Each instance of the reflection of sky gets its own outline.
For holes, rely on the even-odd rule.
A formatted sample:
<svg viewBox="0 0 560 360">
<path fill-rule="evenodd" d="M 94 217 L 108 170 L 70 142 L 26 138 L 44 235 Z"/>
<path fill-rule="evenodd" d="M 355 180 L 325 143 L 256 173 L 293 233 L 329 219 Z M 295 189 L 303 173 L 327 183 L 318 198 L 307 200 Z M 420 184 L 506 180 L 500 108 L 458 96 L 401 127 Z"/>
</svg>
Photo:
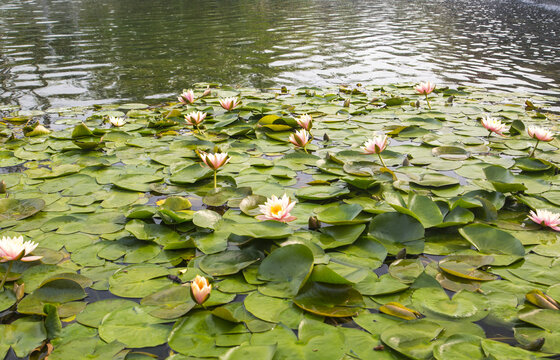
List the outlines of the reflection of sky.
<svg viewBox="0 0 560 360">
<path fill-rule="evenodd" d="M 6 102 L 18 102 L 25 107 L 63 106 L 104 102 L 169 98 L 194 82 L 216 82 L 260 87 L 368 83 L 378 84 L 432 80 L 440 83 L 484 86 L 490 89 L 513 89 L 546 94 L 548 89 L 560 86 L 560 6 L 554 7 L 554 0 L 449 0 L 431 1 L 385 0 L 357 2 L 330 0 L 251 0 L 229 1 L 207 0 L 150 1 L 112 0 L 91 1 L 33 0 L 25 2 L 6 0 L 0 7 L 0 96 Z"/>
</svg>

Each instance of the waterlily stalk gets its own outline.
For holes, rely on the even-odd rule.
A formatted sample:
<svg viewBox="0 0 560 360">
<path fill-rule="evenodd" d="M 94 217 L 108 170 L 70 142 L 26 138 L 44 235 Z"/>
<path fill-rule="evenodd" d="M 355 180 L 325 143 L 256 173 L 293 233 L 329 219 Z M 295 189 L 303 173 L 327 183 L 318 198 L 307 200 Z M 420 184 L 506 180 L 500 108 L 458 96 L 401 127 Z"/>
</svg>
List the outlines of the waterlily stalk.
<svg viewBox="0 0 560 360">
<path fill-rule="evenodd" d="M 540 141 L 540 140 L 537 139 L 537 140 L 534 147 L 533 148 L 529 156 L 529 157 L 533 157 L 538 145 Z"/>
<path fill-rule="evenodd" d="M 425 94 L 425 99 L 427 103 L 428 108 L 431 110 L 431 106 L 428 98 L 428 94 Z"/>
<path fill-rule="evenodd" d="M 385 165 L 384 161 L 381 156 L 381 154 L 379 151 L 378 156 L 384 168 L 387 168 L 386 163 Z"/>
<path fill-rule="evenodd" d="M 5 284 L 9 274 L 11 270 L 13 265 L 13 261 L 9 261 L 8 264 L 8 268 L 3 278 L 1 283 L 0 284 L 0 292 L 3 292 L 4 290 L 4 284 Z"/>
<path fill-rule="evenodd" d="M 217 189 L 217 170 L 214 170 L 214 177 L 213 175 L 214 181 L 214 189 Z"/>
</svg>

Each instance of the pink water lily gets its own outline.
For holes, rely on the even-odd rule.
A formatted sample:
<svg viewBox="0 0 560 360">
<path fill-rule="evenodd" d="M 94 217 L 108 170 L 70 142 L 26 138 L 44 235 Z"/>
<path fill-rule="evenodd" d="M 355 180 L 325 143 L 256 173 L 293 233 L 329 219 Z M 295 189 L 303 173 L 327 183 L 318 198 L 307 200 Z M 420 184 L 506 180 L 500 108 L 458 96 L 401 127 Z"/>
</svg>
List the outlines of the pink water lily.
<svg viewBox="0 0 560 360">
<path fill-rule="evenodd" d="M 8 268 L 0 284 L 0 290 L 1 292 L 10 272 L 14 262 L 18 260 L 26 262 L 35 261 L 41 259 L 43 256 L 28 256 L 38 245 L 37 243 L 30 241 L 24 241 L 23 236 L 15 237 L 4 237 L 0 241 L 0 262 L 9 262 Z"/>
<path fill-rule="evenodd" d="M 429 94 L 435 89 L 436 85 L 428 81 L 429 82 L 422 82 L 418 85 L 416 86 L 415 90 L 420 94 L 428 95 Z"/>
<path fill-rule="evenodd" d="M 506 130 L 506 125 L 499 120 L 495 118 L 486 115 L 482 118 L 481 122 L 484 127 L 490 132 L 488 136 L 489 138 L 492 133 L 495 133 L 502 136 L 505 136 L 502 132 Z"/>
<path fill-rule="evenodd" d="M 113 126 L 118 127 L 120 127 L 124 125 L 126 122 L 123 117 L 117 117 L 111 116 L 109 117 L 109 121 Z"/>
<path fill-rule="evenodd" d="M 207 116 L 207 113 L 198 111 L 194 111 L 184 116 L 186 122 L 190 125 L 197 129 L 200 133 L 201 132 L 199 126 Z"/>
<path fill-rule="evenodd" d="M 267 199 L 264 205 L 259 205 L 260 210 L 263 214 L 255 217 L 260 220 L 271 220 L 283 222 L 289 222 L 297 219 L 295 218 L 297 217 L 291 216 L 290 212 L 294 207 L 297 201 L 291 201 L 289 197 L 285 194 L 280 199 L 274 195 Z"/>
<path fill-rule="evenodd" d="M 560 231 L 560 213 L 554 213 L 550 211 L 542 209 L 536 209 L 536 212 L 530 211 L 528 218 L 535 222 L 543 226 L 548 227 L 556 231 Z"/>
<path fill-rule="evenodd" d="M 228 153 L 222 153 L 208 154 L 200 150 L 199 155 L 202 160 L 208 167 L 214 171 L 214 188 L 217 188 L 217 172 L 219 168 L 220 168 L 229 162 L 231 158 L 228 157 Z"/>
<path fill-rule="evenodd" d="M 304 129 L 308 131 L 310 131 L 312 126 L 312 119 L 311 115 L 306 114 L 302 114 L 298 119 L 296 119 L 297 124 Z"/>
<path fill-rule="evenodd" d="M 199 304 L 201 304 L 205 302 L 209 296 L 211 291 L 211 286 L 206 278 L 198 275 L 191 282 L 191 290 L 195 301 Z"/>
<path fill-rule="evenodd" d="M 387 135 L 376 135 L 374 138 L 370 139 L 364 143 L 364 146 L 360 148 L 367 154 L 378 154 L 380 153 L 387 147 L 389 139 Z"/>
<path fill-rule="evenodd" d="M 24 241 L 23 236 L 17 237 L 3 237 L 0 241 L 0 262 L 4 262 L 17 260 L 26 261 L 34 261 L 38 260 L 42 258 L 42 256 L 28 256 L 38 245 L 37 243 L 30 241 Z"/>
<path fill-rule="evenodd" d="M 178 98 L 178 99 L 183 105 L 191 104 L 195 101 L 194 94 L 193 90 L 189 89 L 190 90 L 183 90 L 183 91 Z"/>
<path fill-rule="evenodd" d="M 225 110 L 230 111 L 237 107 L 240 103 L 240 102 L 237 97 L 227 97 L 219 100 L 220 104 Z"/>
<path fill-rule="evenodd" d="M 527 128 L 527 132 L 529 136 L 537 140 L 537 141 L 531 153 L 530 152 L 530 157 L 532 157 L 540 141 L 548 142 L 553 140 L 554 138 L 553 133 L 549 130 L 540 127 L 534 126 L 530 126 Z"/>
<path fill-rule="evenodd" d="M 371 139 L 367 140 L 361 148 L 365 154 L 377 154 L 384 168 L 387 168 L 381 156 L 381 152 L 383 152 L 388 145 L 389 139 L 387 135 L 376 135 Z"/>
<path fill-rule="evenodd" d="M 308 143 L 309 143 L 310 139 L 310 133 L 305 129 L 301 129 L 293 133 L 289 136 L 289 141 L 297 147 L 301 147 L 302 148 L 307 152 L 305 148 Z"/>
<path fill-rule="evenodd" d="M 436 85 L 430 82 L 421 82 L 420 84 L 415 87 L 416 92 L 422 95 L 425 95 L 425 98 L 429 109 L 431 110 L 431 107 L 428 99 L 428 95 L 435 89 Z"/>
</svg>

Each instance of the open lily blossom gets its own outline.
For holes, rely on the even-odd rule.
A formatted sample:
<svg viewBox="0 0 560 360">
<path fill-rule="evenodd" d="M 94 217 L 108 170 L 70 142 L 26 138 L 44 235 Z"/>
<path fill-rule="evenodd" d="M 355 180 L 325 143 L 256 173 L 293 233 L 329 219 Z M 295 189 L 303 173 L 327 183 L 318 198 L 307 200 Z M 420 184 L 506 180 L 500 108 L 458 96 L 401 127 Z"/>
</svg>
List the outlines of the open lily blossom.
<svg viewBox="0 0 560 360">
<path fill-rule="evenodd" d="M 201 152 L 200 150 L 199 155 L 203 162 L 211 169 L 215 171 L 217 170 L 224 165 L 228 163 L 231 158 L 229 156 L 228 158 L 228 153 L 223 153 L 209 154 L 202 151 Z"/>
<path fill-rule="evenodd" d="M 302 114 L 298 119 L 296 119 L 297 124 L 304 129 L 308 131 L 310 131 L 312 126 L 312 119 L 311 115 L 306 114 Z"/>
<path fill-rule="evenodd" d="M 199 304 L 201 304 L 205 302 L 209 296 L 211 291 L 211 286 L 206 278 L 198 275 L 191 281 L 191 290 L 195 301 Z"/>
<path fill-rule="evenodd" d="M 37 243 L 30 241 L 24 241 L 23 236 L 17 237 L 3 237 L 0 241 L 0 262 L 5 262 L 9 261 L 20 260 L 26 262 L 39 260 L 43 256 L 28 256 L 38 245 Z"/>
<path fill-rule="evenodd" d="M 386 135 L 376 135 L 374 138 L 370 139 L 364 143 L 364 146 L 360 148 L 367 154 L 378 154 L 385 150 L 388 144 L 389 140 L 388 136 Z"/>
<path fill-rule="evenodd" d="M 536 209 L 536 212 L 530 211 L 528 218 L 535 222 L 543 226 L 548 227 L 556 231 L 560 231 L 560 213 L 554 213 L 550 211 L 542 209 Z"/>
<path fill-rule="evenodd" d="M 289 137 L 289 141 L 297 147 L 304 147 L 309 143 L 310 139 L 310 134 L 306 129 L 302 129 L 292 133 Z"/>
<path fill-rule="evenodd" d="M 219 100 L 221 107 L 229 111 L 232 110 L 237 107 L 240 103 L 240 102 L 237 97 L 227 97 Z"/>
<path fill-rule="evenodd" d="M 420 94 L 426 95 L 430 94 L 434 90 L 436 86 L 434 83 L 428 82 L 421 82 L 420 84 L 415 87 L 416 92 L 417 92 Z"/>
<path fill-rule="evenodd" d="M 547 142 L 552 141 L 554 138 L 553 133 L 549 130 L 536 126 L 530 126 L 527 128 L 527 132 L 530 137 L 539 140 L 537 141 L 542 141 Z"/>
<path fill-rule="evenodd" d="M 505 136 L 502 132 L 506 130 L 506 125 L 503 123 L 498 119 L 486 115 L 482 118 L 481 122 L 484 127 L 490 132 L 488 136 L 492 135 L 491 134 L 491 133 L 495 133 L 502 136 Z"/>
<path fill-rule="evenodd" d="M 178 98 L 179 101 L 183 104 L 191 104 L 193 103 L 195 99 L 193 90 L 189 90 L 191 89 L 187 90 L 183 90 L 183 91 Z"/>
<path fill-rule="evenodd" d="M 196 112 L 192 112 L 184 116 L 185 119 L 187 123 L 191 125 L 196 127 L 206 118 L 207 114 L 208 113 L 197 111 Z"/>
<path fill-rule="evenodd" d="M 114 126 L 116 127 L 120 127 L 124 125 L 125 125 L 126 121 L 121 117 L 117 117 L 111 116 L 109 118 L 109 122 Z"/>
<path fill-rule="evenodd" d="M 290 212 L 294 207 L 297 201 L 291 201 L 289 197 L 285 193 L 281 199 L 273 195 L 262 205 L 258 205 L 263 215 L 258 215 L 256 218 L 260 220 L 273 220 L 283 222 L 289 222 L 297 219 L 295 218 L 297 217 L 291 216 Z"/>
</svg>

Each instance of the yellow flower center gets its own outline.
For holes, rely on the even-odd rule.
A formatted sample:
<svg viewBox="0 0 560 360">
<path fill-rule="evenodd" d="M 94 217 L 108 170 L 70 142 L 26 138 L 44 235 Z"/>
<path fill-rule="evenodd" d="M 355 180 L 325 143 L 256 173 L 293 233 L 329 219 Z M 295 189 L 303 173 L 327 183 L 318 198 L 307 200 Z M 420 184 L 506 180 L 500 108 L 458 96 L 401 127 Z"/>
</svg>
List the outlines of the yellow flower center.
<svg viewBox="0 0 560 360">
<path fill-rule="evenodd" d="M 278 204 L 275 204 L 271 206 L 270 211 L 273 215 L 278 215 L 278 214 L 282 209 L 282 205 Z"/>
</svg>

